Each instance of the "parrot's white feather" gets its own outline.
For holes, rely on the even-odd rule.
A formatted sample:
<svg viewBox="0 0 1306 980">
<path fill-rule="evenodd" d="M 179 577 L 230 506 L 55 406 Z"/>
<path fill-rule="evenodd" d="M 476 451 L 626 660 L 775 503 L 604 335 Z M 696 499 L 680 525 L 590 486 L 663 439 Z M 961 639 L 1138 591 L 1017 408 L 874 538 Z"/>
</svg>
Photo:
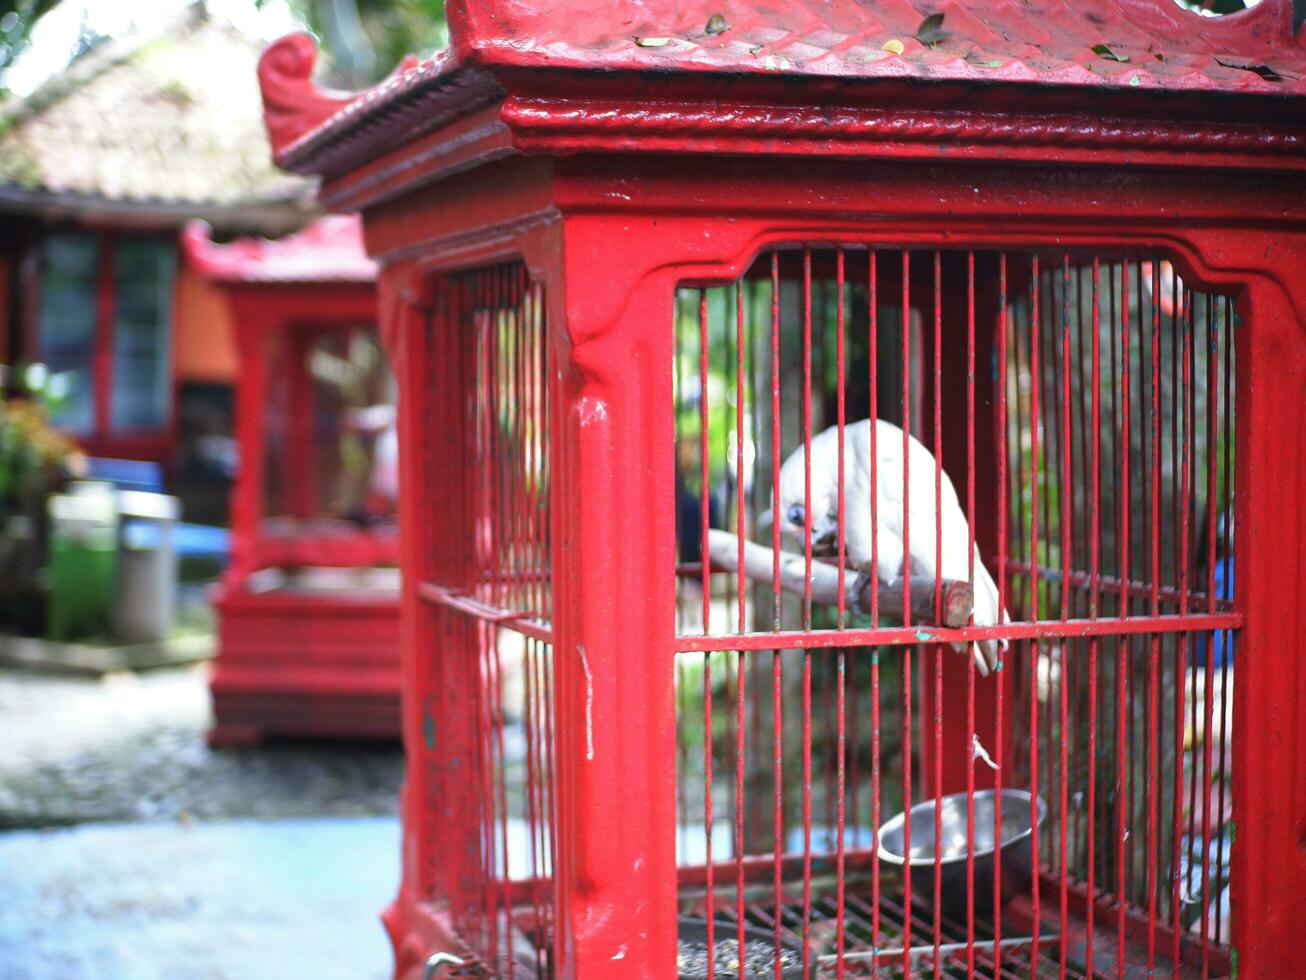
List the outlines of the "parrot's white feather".
<svg viewBox="0 0 1306 980">
<path fill-rule="evenodd" d="M 935 459 L 929 450 L 914 437 L 906 436 L 907 499 L 904 506 L 904 431 L 885 420 L 875 420 L 875 505 L 873 534 L 871 499 L 871 423 L 869 419 L 845 425 L 843 439 L 844 543 L 848 567 L 874 573 L 884 582 L 905 574 L 934 578 L 941 569 L 942 578 L 965 581 L 970 577 L 968 549 L 969 528 L 950 478 L 942 473 L 938 510 L 936 506 Z M 812 437 L 810 475 L 807 470 L 802 446 L 785 460 L 779 476 L 779 508 L 774 515 L 787 535 L 803 538 L 810 503 L 812 541 L 819 546 L 834 543 L 838 533 L 839 438 L 837 425 Z M 983 626 L 1009 621 L 1005 610 L 999 610 L 999 592 L 976 547 L 974 557 L 974 623 Z M 972 645 L 978 669 L 984 674 L 998 667 L 1005 643 L 987 641 Z M 936 525 L 941 525 L 941 548 L 936 547 Z M 904 553 L 910 559 L 904 571 Z"/>
</svg>

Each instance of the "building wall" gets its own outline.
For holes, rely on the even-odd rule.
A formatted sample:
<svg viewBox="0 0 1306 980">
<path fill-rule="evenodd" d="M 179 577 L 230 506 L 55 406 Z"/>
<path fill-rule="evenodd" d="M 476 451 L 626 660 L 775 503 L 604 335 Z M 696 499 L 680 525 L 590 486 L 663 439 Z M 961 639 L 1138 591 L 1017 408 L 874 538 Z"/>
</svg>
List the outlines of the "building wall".
<svg viewBox="0 0 1306 980">
<path fill-rule="evenodd" d="M 208 384 L 232 384 L 238 371 L 234 335 L 234 321 L 228 300 L 218 288 L 203 279 L 183 263 L 178 272 L 175 305 L 174 335 L 175 351 L 175 383 L 198 382 Z"/>
</svg>

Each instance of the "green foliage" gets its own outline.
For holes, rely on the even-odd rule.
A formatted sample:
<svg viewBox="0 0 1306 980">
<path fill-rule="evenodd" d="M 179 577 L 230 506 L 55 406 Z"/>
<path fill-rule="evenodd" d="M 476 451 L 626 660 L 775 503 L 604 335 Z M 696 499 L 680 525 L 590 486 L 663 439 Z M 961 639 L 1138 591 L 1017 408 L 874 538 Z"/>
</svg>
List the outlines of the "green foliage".
<svg viewBox="0 0 1306 980">
<path fill-rule="evenodd" d="M 44 404 L 26 394 L 14 397 L 0 387 L 0 623 L 29 633 L 39 631 L 43 625 L 44 593 L 41 572 L 45 560 L 47 535 L 46 500 L 49 494 L 61 488 L 69 471 L 79 459 L 75 446 L 50 426 Z M 27 375 L 42 376 L 42 372 L 28 370 Z"/>
<path fill-rule="evenodd" d="M 37 402 L 25 399 L 0 400 L 0 526 L 13 515 L 40 504 L 46 494 L 62 482 L 65 467 L 77 451 L 73 443 L 51 427 L 44 407 Z"/>
<path fill-rule="evenodd" d="M 353 86 L 373 83 L 388 75 L 405 55 L 413 54 L 423 58 L 443 47 L 447 41 L 444 0 L 290 0 L 292 8 L 320 38 L 323 48 L 334 67 L 338 83 Z"/>
</svg>

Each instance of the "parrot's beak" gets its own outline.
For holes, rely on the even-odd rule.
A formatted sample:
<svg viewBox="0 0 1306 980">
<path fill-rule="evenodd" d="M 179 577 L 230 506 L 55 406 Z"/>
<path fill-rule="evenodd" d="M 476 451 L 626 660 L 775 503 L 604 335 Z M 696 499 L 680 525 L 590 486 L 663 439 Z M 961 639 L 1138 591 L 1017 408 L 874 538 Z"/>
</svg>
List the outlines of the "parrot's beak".
<svg viewBox="0 0 1306 980">
<path fill-rule="evenodd" d="M 812 526 L 812 545 L 814 553 L 828 554 L 834 552 L 838 529 L 836 523 L 825 526 Z"/>
</svg>

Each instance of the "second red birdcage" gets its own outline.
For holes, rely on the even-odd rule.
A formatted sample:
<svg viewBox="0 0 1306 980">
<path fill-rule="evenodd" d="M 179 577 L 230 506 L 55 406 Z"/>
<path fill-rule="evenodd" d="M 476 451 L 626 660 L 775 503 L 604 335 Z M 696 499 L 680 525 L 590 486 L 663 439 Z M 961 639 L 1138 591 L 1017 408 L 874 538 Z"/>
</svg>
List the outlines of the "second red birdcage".
<svg viewBox="0 0 1306 980">
<path fill-rule="evenodd" d="M 398 975 L 540 977 L 1291 975 L 1297 967 L 1306 758 L 1294 724 L 1306 694 L 1300 615 L 1306 491 L 1293 447 L 1303 423 L 1306 210 L 1300 19 L 1280 0 L 1214 20 L 1158 0 L 1117 0 L 1090 10 L 1011 3 L 730 3 L 449 4 L 451 49 L 355 98 L 316 91 L 306 36 L 274 44 L 260 66 L 269 128 L 282 166 L 319 175 L 328 207 L 362 211 L 368 249 L 381 262 L 382 329 L 399 375 L 404 591 L 404 880 L 387 917 Z"/>
<path fill-rule="evenodd" d="M 208 739 L 215 745 L 252 744 L 268 736 L 395 738 L 399 733 L 399 613 L 396 527 L 397 447 L 393 382 L 377 331 L 376 267 L 362 251 L 358 219 L 331 215 L 282 240 L 244 239 L 218 245 L 202 224 L 189 227 L 182 238 L 188 262 L 229 301 L 239 366 L 236 390 L 237 468 L 231 502 L 232 557 L 215 595 L 219 644 L 211 684 L 215 722 Z"/>
</svg>

